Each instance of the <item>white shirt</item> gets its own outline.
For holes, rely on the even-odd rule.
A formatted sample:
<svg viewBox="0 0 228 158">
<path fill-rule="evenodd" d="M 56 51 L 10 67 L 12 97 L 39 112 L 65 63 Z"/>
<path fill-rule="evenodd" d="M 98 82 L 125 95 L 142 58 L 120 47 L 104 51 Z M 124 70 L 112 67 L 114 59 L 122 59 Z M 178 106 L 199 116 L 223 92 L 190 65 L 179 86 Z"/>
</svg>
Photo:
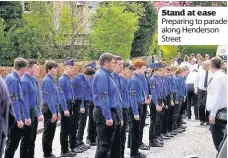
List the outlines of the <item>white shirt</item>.
<svg viewBox="0 0 228 158">
<path fill-rule="evenodd" d="M 195 84 L 197 80 L 198 76 L 198 72 L 193 72 L 193 71 L 189 73 L 186 79 L 185 83 L 188 84 Z"/>
<path fill-rule="evenodd" d="M 195 64 L 192 66 L 192 70 L 196 69 L 199 70 L 199 69 L 202 70 L 203 69 L 202 64 L 198 65 L 200 64 Z"/>
<path fill-rule="evenodd" d="M 200 70 L 199 71 L 197 76 L 196 83 L 194 85 L 194 89 L 200 88 L 198 89 L 202 90 L 206 91 L 206 87 L 205 89 L 204 85 L 206 73 L 206 70 L 202 69 Z M 212 73 L 211 70 L 208 71 L 208 74 L 207 85 L 212 77 Z"/>
<path fill-rule="evenodd" d="M 179 65 L 183 68 L 186 67 L 190 70 L 191 70 L 192 65 L 188 62 L 183 62 Z"/>
<path fill-rule="evenodd" d="M 219 70 L 214 73 L 213 72 L 213 77 L 211 81 L 208 85 L 207 92 L 206 109 L 210 111 L 211 111 L 210 116 L 214 116 L 215 117 L 218 110 L 222 108 L 227 107 L 227 76 L 221 71 L 223 70 Z"/>
</svg>

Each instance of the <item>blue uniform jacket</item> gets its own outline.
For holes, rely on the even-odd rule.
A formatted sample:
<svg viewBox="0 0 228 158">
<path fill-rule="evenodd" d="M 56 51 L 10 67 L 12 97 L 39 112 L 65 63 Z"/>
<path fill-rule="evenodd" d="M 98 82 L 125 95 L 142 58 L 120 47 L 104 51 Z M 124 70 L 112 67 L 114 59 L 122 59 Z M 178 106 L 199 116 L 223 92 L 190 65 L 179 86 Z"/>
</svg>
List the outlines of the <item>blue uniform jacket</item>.
<svg viewBox="0 0 228 158">
<path fill-rule="evenodd" d="M 160 89 L 161 82 L 160 84 L 161 80 L 158 76 L 154 75 L 151 76 L 153 77 L 151 77 L 149 83 L 150 85 L 150 89 L 152 97 L 152 102 L 153 100 L 154 105 L 158 105 L 158 99 L 161 99 L 161 87 Z"/>
<path fill-rule="evenodd" d="M 123 77 L 121 75 L 120 77 L 120 81 L 122 89 L 121 88 L 122 99 L 123 103 L 122 101 L 123 105 L 122 103 L 123 108 L 129 108 L 130 107 L 129 92 L 129 81 Z"/>
<path fill-rule="evenodd" d="M 134 115 L 138 115 L 139 113 L 138 109 L 138 105 L 139 103 L 143 103 L 145 101 L 143 85 L 142 86 L 140 75 L 135 73 L 134 73 L 129 82 L 129 86 L 130 100 L 130 105 L 132 109 L 132 111 Z"/>
<path fill-rule="evenodd" d="M 42 96 L 42 100 L 43 104 L 47 104 L 52 114 L 57 114 L 57 113 L 59 110 L 59 105 L 64 106 L 64 104 L 61 104 L 60 96 L 59 93 L 59 89 L 57 84 L 53 77 L 49 74 L 47 74 L 42 80 L 41 86 Z M 65 108 L 62 109 L 66 109 L 66 106 Z M 62 91 L 61 93 L 63 93 Z"/>
<path fill-rule="evenodd" d="M 143 75 L 145 74 L 141 75 L 141 83 L 142 83 L 145 94 L 145 97 L 148 98 L 149 96 L 149 84 L 147 79 L 145 75 Z"/>
<path fill-rule="evenodd" d="M 18 74 L 14 71 L 13 71 L 5 77 L 5 79 L 9 92 L 11 99 L 12 104 L 14 109 L 16 120 L 19 121 L 23 120 L 24 118 L 26 119 L 30 118 L 29 107 L 27 107 L 25 103 L 21 86 L 21 82 Z"/>
<path fill-rule="evenodd" d="M 176 75 L 173 77 L 174 79 L 175 90 L 174 88 L 176 96 L 175 100 L 179 101 L 182 95 L 182 89 L 181 78 L 178 76 Z"/>
<path fill-rule="evenodd" d="M 85 96 L 85 100 L 87 100 L 91 101 L 92 99 L 92 83 L 93 77 L 86 79 L 86 87 Z"/>
<path fill-rule="evenodd" d="M 84 107 L 85 94 L 86 88 L 86 80 L 84 74 L 80 73 L 78 75 L 73 78 L 71 82 L 73 87 L 74 99 L 78 100 L 82 100 L 82 102 L 80 106 L 81 108 Z"/>
<path fill-rule="evenodd" d="M 121 101 L 120 95 L 116 85 L 111 77 L 111 72 L 106 69 L 102 67 L 100 67 L 97 71 L 94 77 L 92 84 L 92 95 L 94 104 L 102 109 L 102 113 L 106 120 L 108 120 L 112 119 L 111 115 L 110 108 L 114 108 L 117 110 L 122 110 Z"/>
<path fill-rule="evenodd" d="M 58 82 L 59 88 L 63 91 L 64 97 L 66 101 L 72 101 L 73 99 L 73 91 L 70 78 L 68 75 L 64 74 L 59 78 Z"/>
<path fill-rule="evenodd" d="M 34 108 L 34 110 L 36 117 L 40 116 L 41 114 L 39 106 L 40 104 L 40 93 L 38 83 L 36 79 L 32 76 L 28 75 L 30 74 L 25 73 L 21 78 L 22 87 L 23 95 L 24 93 L 25 106 L 29 108 L 27 109 Z"/>
</svg>

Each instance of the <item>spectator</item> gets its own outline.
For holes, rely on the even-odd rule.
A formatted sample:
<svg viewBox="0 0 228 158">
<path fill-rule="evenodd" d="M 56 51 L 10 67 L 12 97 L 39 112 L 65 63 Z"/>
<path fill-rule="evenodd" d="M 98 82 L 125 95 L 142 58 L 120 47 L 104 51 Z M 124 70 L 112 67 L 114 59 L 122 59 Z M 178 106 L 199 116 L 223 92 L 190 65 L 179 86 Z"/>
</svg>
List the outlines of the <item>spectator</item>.
<svg viewBox="0 0 228 158">
<path fill-rule="evenodd" d="M 192 66 L 189 62 L 189 58 L 186 54 L 185 56 L 184 58 L 184 62 L 183 62 L 179 65 L 183 68 L 186 67 L 190 70 Z"/>
<path fill-rule="evenodd" d="M 205 60 L 210 60 L 210 58 L 209 54 L 205 54 Z"/>
<path fill-rule="evenodd" d="M 182 57 L 181 58 L 181 53 L 179 51 L 177 54 L 177 62 L 179 66 L 183 61 L 184 61 Z"/>
</svg>

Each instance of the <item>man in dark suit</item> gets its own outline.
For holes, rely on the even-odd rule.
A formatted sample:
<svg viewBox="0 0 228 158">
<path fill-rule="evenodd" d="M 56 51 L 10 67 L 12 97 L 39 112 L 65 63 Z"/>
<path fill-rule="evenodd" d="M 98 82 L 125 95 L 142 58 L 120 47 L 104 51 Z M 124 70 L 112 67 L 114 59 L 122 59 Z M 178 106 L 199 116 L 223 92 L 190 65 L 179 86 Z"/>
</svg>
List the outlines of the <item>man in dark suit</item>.
<svg viewBox="0 0 228 158">
<path fill-rule="evenodd" d="M 5 82 L 3 78 L 1 76 L 0 78 L 0 104 L 1 102 L 0 109 L 0 158 L 2 157 L 3 151 L 5 144 L 5 142 L 9 127 L 11 127 L 14 123 L 15 120 L 13 112 L 12 105 L 10 103 L 8 90 Z"/>
</svg>

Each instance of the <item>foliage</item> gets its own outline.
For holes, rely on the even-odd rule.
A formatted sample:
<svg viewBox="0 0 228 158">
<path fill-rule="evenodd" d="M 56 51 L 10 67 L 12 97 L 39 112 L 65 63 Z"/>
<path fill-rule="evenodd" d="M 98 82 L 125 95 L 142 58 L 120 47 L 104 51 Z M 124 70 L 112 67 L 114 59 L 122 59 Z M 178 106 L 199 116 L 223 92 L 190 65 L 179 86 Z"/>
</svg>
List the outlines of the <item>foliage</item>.
<svg viewBox="0 0 228 158">
<path fill-rule="evenodd" d="M 183 46 L 182 52 L 183 54 L 187 54 L 188 55 L 192 53 L 198 54 L 198 53 L 202 55 L 203 56 L 206 54 L 210 54 L 210 56 L 214 56 L 216 55 L 217 45 L 201 45 L 193 46 L 189 45 L 184 47 Z"/>
<path fill-rule="evenodd" d="M 176 57 L 177 51 L 177 47 L 175 46 L 163 45 L 161 46 L 160 46 L 163 53 L 163 58 L 165 58 L 168 64 L 168 62 L 169 62 L 171 57 Z"/>
<path fill-rule="evenodd" d="M 139 21 L 139 30 L 134 33 L 134 39 L 132 45 L 131 53 L 131 57 L 135 57 L 149 55 L 150 49 L 152 45 L 152 38 L 155 31 L 157 27 L 157 12 L 151 3 L 152 2 L 136 2 L 143 5 L 142 6 L 144 9 L 145 7 L 145 15 L 140 18 Z"/>
<path fill-rule="evenodd" d="M 90 37 L 91 41 L 91 45 L 94 50 L 104 51 L 108 51 L 121 56 L 126 59 L 129 58 L 131 47 L 132 41 L 134 37 L 134 33 L 138 28 L 138 21 L 139 17 L 138 14 L 127 10 L 128 9 L 126 5 L 123 5 L 124 2 L 123 2 L 119 4 L 116 2 L 107 2 L 107 3 L 100 5 L 97 9 L 97 14 L 94 16 L 92 28 L 92 32 Z M 140 7 L 140 5 L 134 5 L 137 9 L 138 11 Z"/>
</svg>

